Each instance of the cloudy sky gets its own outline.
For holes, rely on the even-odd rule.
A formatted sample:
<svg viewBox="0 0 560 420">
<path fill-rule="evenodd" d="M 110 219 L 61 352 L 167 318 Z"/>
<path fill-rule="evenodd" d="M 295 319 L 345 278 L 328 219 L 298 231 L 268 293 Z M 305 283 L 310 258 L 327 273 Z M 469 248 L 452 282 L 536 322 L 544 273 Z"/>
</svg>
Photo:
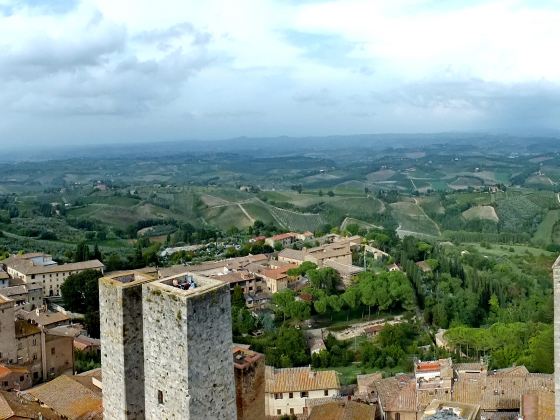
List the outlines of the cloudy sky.
<svg viewBox="0 0 560 420">
<path fill-rule="evenodd" d="M 158 0 L 0 0 L 0 144 L 73 143 L 227 138 L 241 136 L 314 135 L 388 132 L 430 132 L 488 130 L 526 133 L 560 129 L 560 111 L 560 1 L 468 0 Z"/>
</svg>

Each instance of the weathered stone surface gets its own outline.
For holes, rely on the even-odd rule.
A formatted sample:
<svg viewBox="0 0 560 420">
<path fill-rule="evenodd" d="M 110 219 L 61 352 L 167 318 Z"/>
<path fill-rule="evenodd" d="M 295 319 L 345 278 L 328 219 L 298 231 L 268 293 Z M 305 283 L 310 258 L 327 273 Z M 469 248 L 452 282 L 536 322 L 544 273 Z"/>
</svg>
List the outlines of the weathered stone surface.
<svg viewBox="0 0 560 420">
<path fill-rule="evenodd" d="M 210 287 L 203 286 L 198 293 L 189 294 L 179 289 L 173 290 L 159 288 L 158 282 L 143 285 L 145 376 L 146 402 L 146 418 L 153 419 L 236 419 L 234 378 L 233 373 L 230 298 L 227 285 L 220 283 Z"/>
</svg>

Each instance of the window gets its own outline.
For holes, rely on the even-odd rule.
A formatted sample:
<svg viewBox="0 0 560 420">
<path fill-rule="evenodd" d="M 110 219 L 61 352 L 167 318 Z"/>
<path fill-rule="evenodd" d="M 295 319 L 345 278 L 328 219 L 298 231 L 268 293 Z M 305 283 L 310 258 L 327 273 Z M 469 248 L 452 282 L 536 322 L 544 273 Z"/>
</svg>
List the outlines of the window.
<svg viewBox="0 0 560 420">
<path fill-rule="evenodd" d="M 39 377 L 38 372 L 33 372 L 33 377 L 36 381 Z"/>
<path fill-rule="evenodd" d="M 275 399 L 283 399 L 283 394 L 281 393 L 275 393 L 274 396 Z"/>
<path fill-rule="evenodd" d="M 329 391 L 328 390 L 324 390 L 324 396 L 328 396 L 329 395 Z"/>
<path fill-rule="evenodd" d="M 395 416 L 395 420 L 401 420 L 401 418 L 400 413 L 396 413 Z"/>
<path fill-rule="evenodd" d="M 19 380 L 21 381 L 19 382 L 23 382 L 24 380 L 24 376 L 20 376 Z"/>
<path fill-rule="evenodd" d="M 55 355 L 55 347 L 52 347 L 51 350 L 51 355 Z"/>
<path fill-rule="evenodd" d="M 32 345 L 35 346 L 37 343 L 37 341 L 35 337 L 32 341 Z"/>
<path fill-rule="evenodd" d="M 35 352 L 33 355 L 33 360 L 37 360 L 37 355 Z"/>
<path fill-rule="evenodd" d="M 8 385 L 8 381 L 4 381 L 3 384 L 3 386 L 7 387 Z"/>
<path fill-rule="evenodd" d="M 293 398 L 293 394 L 291 391 L 289 394 L 289 398 L 292 399 Z"/>
<path fill-rule="evenodd" d="M 309 397 L 309 395 L 308 391 L 303 391 L 305 392 L 300 392 L 300 396 L 301 398 L 305 398 Z"/>
<path fill-rule="evenodd" d="M 164 403 L 163 392 L 164 391 L 158 390 L 158 402 L 159 404 L 163 404 Z"/>
<path fill-rule="evenodd" d="M 290 408 L 290 414 L 294 414 L 294 408 Z"/>
</svg>

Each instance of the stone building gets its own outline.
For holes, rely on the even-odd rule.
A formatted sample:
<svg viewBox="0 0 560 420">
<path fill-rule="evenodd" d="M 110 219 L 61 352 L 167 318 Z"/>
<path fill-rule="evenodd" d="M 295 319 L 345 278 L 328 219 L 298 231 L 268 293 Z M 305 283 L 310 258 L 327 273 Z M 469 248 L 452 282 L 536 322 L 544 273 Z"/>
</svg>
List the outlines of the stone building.
<svg viewBox="0 0 560 420">
<path fill-rule="evenodd" d="M 145 414 L 144 401 L 144 355 L 143 322 L 142 285 L 147 282 L 154 281 L 156 277 L 138 272 L 125 272 L 101 278 L 99 282 L 100 312 L 100 327 L 102 350 L 103 385 L 105 390 L 103 402 L 105 419 L 143 419 Z"/>
<path fill-rule="evenodd" d="M 265 375 L 266 382 L 265 389 L 265 408 L 267 416 L 277 417 L 284 415 L 301 415 L 305 416 L 309 415 L 308 402 L 311 399 L 321 399 L 338 397 L 340 389 L 340 384 L 337 373 L 333 370 L 325 371 L 312 371 L 309 367 L 305 367 L 278 369 L 270 366 L 266 366 Z"/>
<path fill-rule="evenodd" d="M 157 280 L 152 276 L 139 272 L 127 272 L 100 279 L 101 338 L 105 419 L 159 419 L 170 418 L 193 419 L 236 419 L 235 390 L 233 375 L 230 294 L 228 285 L 220 281 L 199 275 L 183 273 Z"/>
<path fill-rule="evenodd" d="M 560 417 L 560 257 L 558 257 L 553 266 L 553 279 L 554 301 L 554 366 L 555 400 L 555 411 L 557 413 L 557 418 Z"/>
<path fill-rule="evenodd" d="M 97 270 L 103 272 L 105 267 L 99 260 L 93 260 L 59 265 L 50 255 L 42 253 L 30 253 L 21 255 L 13 255 L 2 261 L 9 275 L 21 279 L 25 284 L 37 283 L 41 285 L 45 296 L 60 296 L 60 288 L 67 277 L 72 274 L 76 274 L 86 270 Z"/>
<path fill-rule="evenodd" d="M 14 363 L 17 357 L 16 352 L 16 341 L 14 325 L 15 315 L 15 302 L 11 299 L 0 295 L 0 363 Z"/>
<path fill-rule="evenodd" d="M 245 348 L 244 346 L 236 345 L 233 349 L 233 358 L 235 374 L 237 417 L 238 420 L 260 420 L 265 418 L 265 364 L 264 355 Z"/>
<path fill-rule="evenodd" d="M 236 419 L 235 390 L 233 375 L 231 315 L 229 286 L 220 281 L 199 275 L 186 273 L 143 285 L 145 386 L 146 419 L 174 418 L 203 420 L 218 419 Z"/>
</svg>

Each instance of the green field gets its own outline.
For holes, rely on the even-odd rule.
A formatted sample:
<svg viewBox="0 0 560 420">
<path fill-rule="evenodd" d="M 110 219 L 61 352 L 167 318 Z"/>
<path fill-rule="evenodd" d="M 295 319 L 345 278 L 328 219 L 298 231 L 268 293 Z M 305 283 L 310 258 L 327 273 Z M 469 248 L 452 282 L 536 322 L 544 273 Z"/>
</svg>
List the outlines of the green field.
<svg viewBox="0 0 560 420">
<path fill-rule="evenodd" d="M 555 225 L 560 219 L 560 209 L 548 211 L 543 220 L 539 225 L 532 239 L 537 243 L 545 244 L 554 243 L 558 243 L 557 240 L 559 238 L 553 238 L 553 230 Z"/>
<path fill-rule="evenodd" d="M 420 206 L 412 202 L 400 202 L 391 204 L 393 214 L 399 225 L 398 233 L 402 236 L 418 234 L 432 236 L 436 237 L 441 235 L 439 228 L 435 222 L 427 216 Z"/>
</svg>

